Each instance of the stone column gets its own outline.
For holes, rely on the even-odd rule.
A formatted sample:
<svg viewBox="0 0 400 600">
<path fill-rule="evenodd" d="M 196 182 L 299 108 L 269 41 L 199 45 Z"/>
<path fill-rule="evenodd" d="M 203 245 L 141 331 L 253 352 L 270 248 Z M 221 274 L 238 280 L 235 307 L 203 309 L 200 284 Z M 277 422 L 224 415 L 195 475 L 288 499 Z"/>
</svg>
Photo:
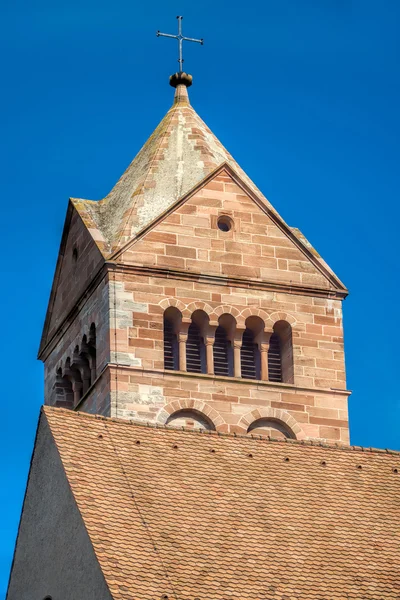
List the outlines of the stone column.
<svg viewBox="0 0 400 600">
<path fill-rule="evenodd" d="M 187 323 L 181 323 L 181 330 L 177 334 L 179 346 L 179 371 L 187 371 L 186 358 L 186 344 L 188 336 L 188 332 L 189 324 Z"/>
<path fill-rule="evenodd" d="M 259 344 L 261 359 L 261 377 L 262 381 L 268 381 L 268 359 L 269 341 L 272 334 L 270 333 L 264 332 L 261 342 Z"/>
<path fill-rule="evenodd" d="M 240 335 L 240 339 L 239 336 L 235 336 L 235 338 L 233 342 L 234 354 L 234 377 L 240 378 L 241 376 L 241 350 L 242 344 L 241 333 Z"/>
<path fill-rule="evenodd" d="M 261 360 L 261 380 L 266 381 L 268 381 L 268 358 L 269 342 L 264 342 L 259 345 L 260 350 Z"/>
<path fill-rule="evenodd" d="M 205 339 L 206 351 L 206 356 L 207 374 L 209 374 L 213 375 L 214 373 L 214 359 L 213 355 L 214 337 L 208 337 Z"/>
<path fill-rule="evenodd" d="M 83 385 L 82 382 L 76 381 L 74 381 L 72 386 L 74 395 L 74 406 L 76 407 L 77 405 L 80 401 L 82 393 L 82 389 Z"/>
</svg>

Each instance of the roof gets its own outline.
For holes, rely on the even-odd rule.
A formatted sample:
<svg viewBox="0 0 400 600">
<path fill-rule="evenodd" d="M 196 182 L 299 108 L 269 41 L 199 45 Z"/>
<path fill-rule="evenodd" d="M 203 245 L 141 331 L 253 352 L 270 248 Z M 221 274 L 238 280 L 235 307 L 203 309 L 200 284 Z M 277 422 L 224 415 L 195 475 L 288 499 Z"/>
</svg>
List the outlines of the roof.
<svg viewBox="0 0 400 600">
<path fill-rule="evenodd" d="M 400 454 L 394 453 L 290 442 L 141 426 L 129 422 L 47 407 L 44 410 L 69 482 L 112 596 L 116 599 L 153 599 L 166 598 L 178 600 L 273 599 L 398 599 L 400 586 L 399 543 L 400 495 Z"/>
<path fill-rule="evenodd" d="M 211 174 L 224 165 L 230 167 L 266 208 L 284 222 L 266 198 L 196 112 L 190 103 L 186 85 L 181 84 L 176 87 L 174 103 L 110 192 L 105 198 L 99 201 L 76 199 L 71 200 L 94 239 L 99 248 L 105 256 L 109 257 L 122 247 L 178 201 L 202 183 Z M 293 228 L 293 232 L 300 242 L 311 249 L 321 262 L 323 261 L 299 231 Z"/>
<path fill-rule="evenodd" d="M 252 183 L 229 153 L 191 106 L 186 86 L 182 84 L 177 86 L 173 105 L 110 192 L 104 199 L 99 202 L 77 199 L 72 200 L 76 207 L 82 214 L 90 229 L 97 226 L 101 233 L 97 237 L 100 242 L 103 238 L 109 241 L 114 250 L 132 238 L 141 230 L 199 183 L 217 168 L 226 163 L 237 171 L 256 189 Z"/>
</svg>

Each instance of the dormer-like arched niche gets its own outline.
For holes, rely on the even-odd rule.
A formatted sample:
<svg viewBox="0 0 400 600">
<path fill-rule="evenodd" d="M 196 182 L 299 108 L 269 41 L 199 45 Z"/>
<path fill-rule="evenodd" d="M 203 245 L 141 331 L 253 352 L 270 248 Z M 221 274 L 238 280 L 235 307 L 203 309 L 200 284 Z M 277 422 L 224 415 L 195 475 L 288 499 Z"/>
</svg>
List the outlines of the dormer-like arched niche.
<svg viewBox="0 0 400 600">
<path fill-rule="evenodd" d="M 170 415 L 166 422 L 166 425 L 177 427 L 184 427 L 188 429 L 215 430 L 215 427 L 213 423 L 207 416 L 200 412 L 192 409 L 183 409 L 175 412 Z"/>
<path fill-rule="evenodd" d="M 278 439 L 296 439 L 296 437 L 292 430 L 284 422 L 277 419 L 269 418 L 261 418 L 252 422 L 248 428 L 247 433 L 250 433 L 254 435 L 258 435 L 269 436 Z"/>
</svg>

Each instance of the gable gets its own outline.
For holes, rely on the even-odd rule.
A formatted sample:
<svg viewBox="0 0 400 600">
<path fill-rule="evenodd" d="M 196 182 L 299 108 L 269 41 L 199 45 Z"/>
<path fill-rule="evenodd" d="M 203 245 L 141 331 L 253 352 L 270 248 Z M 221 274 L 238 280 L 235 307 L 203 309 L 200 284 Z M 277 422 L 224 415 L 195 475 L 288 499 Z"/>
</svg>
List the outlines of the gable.
<svg viewBox="0 0 400 600">
<path fill-rule="evenodd" d="M 41 344 L 41 350 L 58 328 L 68 314 L 73 308 L 92 280 L 105 260 L 74 206 L 70 203 L 68 210 L 55 273 Z"/>
<path fill-rule="evenodd" d="M 276 213 L 256 201 L 227 169 L 223 169 L 167 214 L 149 230 L 121 253 L 120 260 L 124 263 L 147 266 L 155 266 L 180 271 L 226 277 L 322 289 L 344 288 L 329 270 L 322 267 L 316 256 L 279 217 Z M 231 231 L 223 232 L 218 227 L 218 218 L 223 215 L 228 216 L 232 221 Z"/>
<path fill-rule="evenodd" d="M 45 416 L 41 416 L 19 530 L 10 579 L 7 600 L 23 600 L 42 599 L 49 596 L 55 599 L 74 600 L 81 598 L 92 600 L 112 600 L 83 522 L 70 489 L 62 464 Z"/>
</svg>

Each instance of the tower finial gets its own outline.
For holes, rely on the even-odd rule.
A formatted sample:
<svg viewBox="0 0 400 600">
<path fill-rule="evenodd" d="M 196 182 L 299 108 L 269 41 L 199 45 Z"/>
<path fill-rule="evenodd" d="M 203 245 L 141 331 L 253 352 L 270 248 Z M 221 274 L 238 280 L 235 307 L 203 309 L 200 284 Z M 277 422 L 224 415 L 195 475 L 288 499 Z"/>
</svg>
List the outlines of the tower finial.
<svg viewBox="0 0 400 600">
<path fill-rule="evenodd" d="M 179 74 L 183 74 L 183 61 L 184 63 L 183 54 L 183 41 L 187 41 L 199 43 L 203 46 L 203 39 L 198 39 L 182 36 L 182 22 L 183 16 L 177 16 L 178 22 L 178 33 L 177 35 L 162 33 L 159 31 L 156 32 L 157 37 L 166 37 L 176 39 L 178 40 L 179 52 L 179 56 L 178 60 L 179 66 Z"/>
</svg>

